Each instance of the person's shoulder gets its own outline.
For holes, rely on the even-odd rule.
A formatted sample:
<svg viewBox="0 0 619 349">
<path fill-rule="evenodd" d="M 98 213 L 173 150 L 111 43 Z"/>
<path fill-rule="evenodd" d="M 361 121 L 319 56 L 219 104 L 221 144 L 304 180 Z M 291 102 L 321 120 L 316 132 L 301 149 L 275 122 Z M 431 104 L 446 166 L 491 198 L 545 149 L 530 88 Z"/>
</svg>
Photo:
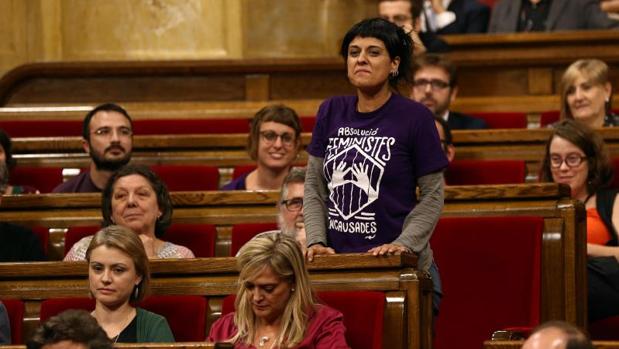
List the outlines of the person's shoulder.
<svg viewBox="0 0 619 349">
<path fill-rule="evenodd" d="M 233 179 L 228 183 L 221 188 L 222 191 L 244 190 L 246 190 L 246 179 L 250 172 L 242 174 L 238 177 Z"/>
<path fill-rule="evenodd" d="M 236 334 L 237 328 L 234 322 L 234 318 L 235 314 L 233 311 L 222 316 L 213 323 L 209 332 L 208 341 L 214 342 L 217 341 L 224 341 L 228 340 Z"/>
<path fill-rule="evenodd" d="M 449 119 L 457 123 L 453 129 L 483 129 L 487 128 L 486 122 L 481 118 L 476 117 L 457 112 L 449 111 Z"/>
<path fill-rule="evenodd" d="M 83 189 L 85 180 L 89 179 L 89 175 L 90 171 L 86 170 L 71 178 L 55 187 L 52 192 L 55 193 L 71 193 L 90 192 Z"/>
<path fill-rule="evenodd" d="M 356 101 L 357 97 L 352 95 L 347 95 L 343 96 L 336 96 L 330 97 L 323 101 L 318 109 L 320 110 L 344 109 L 351 106 L 356 106 Z"/>
<path fill-rule="evenodd" d="M 181 245 L 177 245 L 170 242 L 165 242 L 164 246 L 158 254 L 159 258 L 195 258 L 194 253 L 190 249 L 186 247 Z"/>
<path fill-rule="evenodd" d="M 139 307 L 136 307 L 137 316 L 142 319 L 146 320 L 147 321 L 158 322 L 165 321 L 167 324 L 167 321 L 165 317 L 156 313 L 147 310 Z"/>
</svg>

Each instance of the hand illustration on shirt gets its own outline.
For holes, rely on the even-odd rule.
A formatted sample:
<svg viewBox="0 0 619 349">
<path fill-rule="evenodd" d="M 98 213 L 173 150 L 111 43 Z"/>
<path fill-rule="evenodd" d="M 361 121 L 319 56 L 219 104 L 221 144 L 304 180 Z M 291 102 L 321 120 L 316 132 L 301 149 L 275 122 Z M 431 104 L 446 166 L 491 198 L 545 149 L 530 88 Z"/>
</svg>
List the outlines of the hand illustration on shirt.
<svg viewBox="0 0 619 349">
<path fill-rule="evenodd" d="M 329 190 L 333 190 L 333 188 L 338 186 L 344 184 L 344 177 L 346 173 L 347 172 L 343 170 L 346 168 L 346 164 L 344 161 L 340 161 L 336 166 L 333 171 L 331 180 L 328 184 L 328 186 Z"/>
<path fill-rule="evenodd" d="M 369 165 L 364 165 L 359 163 L 357 164 L 353 164 L 352 173 L 355 178 L 356 179 L 351 182 L 365 192 L 369 199 L 374 199 L 378 197 L 378 193 L 372 186 L 368 175 L 369 169 Z"/>
</svg>

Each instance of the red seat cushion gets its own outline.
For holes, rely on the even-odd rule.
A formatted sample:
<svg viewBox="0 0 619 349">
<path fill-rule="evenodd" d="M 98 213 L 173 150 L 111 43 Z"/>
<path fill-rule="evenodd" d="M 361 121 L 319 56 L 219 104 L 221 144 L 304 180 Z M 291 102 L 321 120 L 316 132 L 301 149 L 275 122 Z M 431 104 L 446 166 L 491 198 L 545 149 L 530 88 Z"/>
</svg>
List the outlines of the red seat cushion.
<svg viewBox="0 0 619 349">
<path fill-rule="evenodd" d="M 256 164 L 251 164 L 249 165 L 236 165 L 233 169 L 233 171 L 232 178 L 235 179 L 239 177 L 256 169 Z"/>
<path fill-rule="evenodd" d="M 599 320 L 590 324 L 589 327 L 589 333 L 592 340 L 602 340 L 615 341 L 619 340 L 619 316 L 615 316 L 600 320 Z"/>
<path fill-rule="evenodd" d="M 62 168 L 58 167 L 38 167 L 18 166 L 13 168 L 10 175 L 10 182 L 14 185 L 26 185 L 31 186 L 37 189 L 42 193 L 50 193 L 57 186 L 62 183 L 63 179 L 62 172 Z"/>
<path fill-rule="evenodd" d="M 360 349 L 382 349 L 385 300 L 385 294 L 381 292 L 369 291 L 356 291 L 338 292 L 330 291 L 317 293 L 319 303 L 327 305 L 341 312 L 344 317 L 344 322 L 346 329 L 346 339 L 351 348 Z M 222 303 L 222 316 L 234 311 L 235 294 L 225 297 Z"/>
<path fill-rule="evenodd" d="M 2 123 L 1 128 L 13 138 L 18 137 L 62 137 L 77 136 L 81 137 L 82 133 L 82 120 L 3 120 Z"/>
<path fill-rule="evenodd" d="M 207 299 L 202 296 L 187 295 L 179 296 L 176 295 L 172 296 L 150 296 L 140 303 L 140 307 L 160 315 L 165 316 L 177 342 L 190 342 L 204 341 L 206 338 L 206 333 Z"/>
<path fill-rule="evenodd" d="M 19 344 L 23 344 L 22 332 L 23 330 L 23 321 L 25 310 L 24 304 L 21 300 L 15 299 L 2 299 L 1 302 L 5 305 L 7 312 L 11 329 L 11 344 L 15 345 Z"/>
<path fill-rule="evenodd" d="M 443 296 L 439 314 L 436 320 L 435 349 L 458 348 L 482 348 L 484 340 L 488 340 L 494 331 L 510 327 L 535 327 L 540 321 L 540 301 L 541 245 L 544 220 L 540 217 L 446 217 L 440 219 L 431 240 L 434 256 L 439 269 L 443 286 Z"/>
<path fill-rule="evenodd" d="M 278 229 L 277 223 L 249 223 L 247 224 L 236 224 L 232 227 L 231 240 L 231 256 L 235 256 L 243 245 L 250 240 L 256 235 L 260 233 L 272 230 Z"/>
<path fill-rule="evenodd" d="M 76 309 L 89 311 L 93 311 L 95 307 L 95 300 L 91 298 L 79 297 L 74 298 L 57 298 L 47 299 L 41 302 L 40 313 L 40 321 L 43 322 L 47 321 L 48 319 L 65 311 L 71 309 Z"/>
<path fill-rule="evenodd" d="M 496 129 L 527 128 L 527 118 L 526 113 L 514 112 L 475 112 L 470 115 L 486 120 L 487 128 Z"/>
<path fill-rule="evenodd" d="M 526 164 L 524 160 L 457 160 L 450 163 L 445 173 L 445 180 L 448 185 L 467 185 L 516 184 L 525 183 L 526 175 Z"/>
<path fill-rule="evenodd" d="M 101 228 L 97 226 L 84 226 L 82 227 L 78 226 L 76 227 L 70 227 L 65 234 L 64 251 L 64 256 L 69 252 L 73 245 L 83 238 L 87 236 L 94 235 Z"/>
<path fill-rule="evenodd" d="M 169 191 L 192 191 L 217 190 L 219 185 L 219 171 L 217 167 L 202 165 L 158 165 L 150 167 L 162 180 L 166 185 Z"/>
<path fill-rule="evenodd" d="M 172 224 L 166 231 L 163 237 L 163 240 L 187 247 L 193 252 L 195 256 L 200 258 L 209 257 L 213 257 L 215 254 L 215 243 L 217 234 L 216 227 L 211 224 Z"/>
<path fill-rule="evenodd" d="M 244 118 L 232 119 L 223 118 L 219 119 L 141 119 L 133 121 L 134 135 L 176 134 L 215 134 L 238 133 L 247 133 L 249 130 L 249 119 Z"/>
<path fill-rule="evenodd" d="M 558 121 L 559 121 L 560 117 L 560 111 L 556 110 L 554 111 L 549 111 L 541 113 L 540 118 L 540 125 L 541 127 L 545 127 L 549 125 Z"/>
</svg>

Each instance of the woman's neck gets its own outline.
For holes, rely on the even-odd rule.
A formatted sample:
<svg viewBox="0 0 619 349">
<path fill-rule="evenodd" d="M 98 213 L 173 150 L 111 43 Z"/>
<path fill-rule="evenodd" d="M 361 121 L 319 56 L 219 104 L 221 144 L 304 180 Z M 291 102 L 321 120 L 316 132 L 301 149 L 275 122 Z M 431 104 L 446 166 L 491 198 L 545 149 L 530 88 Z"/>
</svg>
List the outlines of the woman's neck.
<svg viewBox="0 0 619 349">
<path fill-rule="evenodd" d="M 289 172 L 289 167 L 281 169 L 270 169 L 264 166 L 258 166 L 256 170 L 252 171 L 247 178 L 246 185 L 248 190 L 280 190 L 284 179 Z"/>
<path fill-rule="evenodd" d="M 584 203 L 586 203 L 586 202 L 590 195 L 586 189 L 584 189 L 577 192 L 572 193 L 572 198 L 580 201 Z"/>
<path fill-rule="evenodd" d="M 129 324 L 136 315 L 136 309 L 127 302 L 116 308 L 111 308 L 97 302 L 96 308 L 92 313 L 98 323 L 105 331 L 109 338 L 118 337 L 120 334 Z"/>
<path fill-rule="evenodd" d="M 605 118 L 605 114 L 601 115 L 598 115 L 594 117 L 591 117 L 578 120 L 577 121 L 593 129 L 600 128 L 604 127 Z"/>
<path fill-rule="evenodd" d="M 375 91 L 374 90 L 366 91 L 359 89 L 357 91 L 358 100 L 357 107 L 358 112 L 366 113 L 371 112 L 376 110 L 386 103 L 392 94 L 388 83 L 385 83 L 379 90 Z"/>
</svg>

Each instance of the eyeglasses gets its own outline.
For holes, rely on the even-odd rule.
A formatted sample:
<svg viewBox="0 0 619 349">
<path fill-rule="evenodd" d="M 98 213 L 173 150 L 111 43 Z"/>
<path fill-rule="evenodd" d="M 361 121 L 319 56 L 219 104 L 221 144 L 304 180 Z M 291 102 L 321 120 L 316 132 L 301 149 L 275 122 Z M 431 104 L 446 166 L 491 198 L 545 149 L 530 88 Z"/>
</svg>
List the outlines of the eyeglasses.
<svg viewBox="0 0 619 349">
<path fill-rule="evenodd" d="M 560 168 L 564 162 L 570 168 L 576 167 L 580 165 L 583 161 L 587 159 L 587 157 L 576 154 L 569 154 L 565 159 L 557 155 L 551 155 L 550 160 L 550 164 L 552 168 Z"/>
<path fill-rule="evenodd" d="M 296 197 L 291 199 L 281 201 L 281 204 L 285 206 L 287 210 L 294 212 L 299 211 L 303 206 L 303 198 Z"/>
<path fill-rule="evenodd" d="M 263 139 L 266 143 L 270 144 L 274 143 L 277 139 L 277 138 L 281 138 L 281 141 L 284 145 L 289 146 L 293 145 L 295 141 L 295 136 L 289 133 L 285 133 L 279 134 L 275 132 L 271 131 L 261 131 L 260 134 Z"/>
<path fill-rule="evenodd" d="M 441 90 L 446 88 L 450 86 L 449 82 L 446 82 L 442 80 L 436 79 L 426 80 L 428 79 L 418 79 L 413 81 L 413 84 L 414 88 L 421 90 L 425 90 L 429 84 L 431 86 L 432 90 Z"/>
</svg>

